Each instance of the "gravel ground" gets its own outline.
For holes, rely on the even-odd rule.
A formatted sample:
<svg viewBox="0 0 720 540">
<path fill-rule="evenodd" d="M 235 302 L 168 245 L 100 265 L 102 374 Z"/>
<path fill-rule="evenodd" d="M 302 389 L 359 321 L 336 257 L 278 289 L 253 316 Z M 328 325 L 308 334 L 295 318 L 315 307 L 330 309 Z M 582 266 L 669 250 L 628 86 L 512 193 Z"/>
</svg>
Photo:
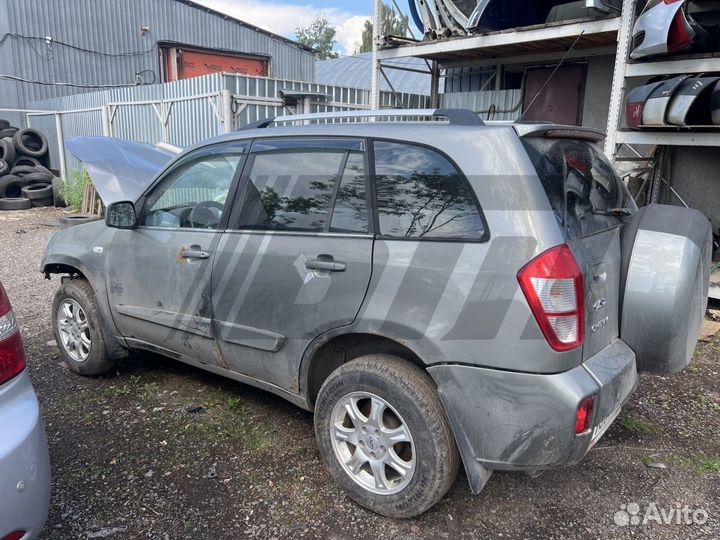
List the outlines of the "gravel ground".
<svg viewBox="0 0 720 540">
<path fill-rule="evenodd" d="M 49 540 L 96 538 L 126 539 L 339 538 L 578 538 L 719 538 L 720 530 L 720 339 L 701 344 L 691 367 L 679 376 L 642 376 L 638 392 L 621 417 L 580 465 L 533 478 L 520 474 L 496 473 L 480 496 L 472 496 L 462 474 L 447 497 L 421 518 L 405 521 L 389 520 L 365 511 L 348 500 L 322 469 L 312 434 L 312 416 L 271 395 L 153 355 L 136 355 L 112 375 L 86 379 L 72 374 L 62 362 L 52 338 L 50 304 L 59 280 L 45 281 L 38 270 L 43 248 L 61 211 L 50 208 L 28 211 L 0 213 L 0 276 L 14 303 L 26 344 L 30 372 L 43 409 L 53 465 L 53 493 L 49 518 L 42 538 Z M 685 506 L 706 511 L 708 518 L 704 525 L 641 523 L 643 518 Z M 641 524 L 621 525 L 631 517 L 620 510 L 635 510 L 639 504 Z"/>
</svg>

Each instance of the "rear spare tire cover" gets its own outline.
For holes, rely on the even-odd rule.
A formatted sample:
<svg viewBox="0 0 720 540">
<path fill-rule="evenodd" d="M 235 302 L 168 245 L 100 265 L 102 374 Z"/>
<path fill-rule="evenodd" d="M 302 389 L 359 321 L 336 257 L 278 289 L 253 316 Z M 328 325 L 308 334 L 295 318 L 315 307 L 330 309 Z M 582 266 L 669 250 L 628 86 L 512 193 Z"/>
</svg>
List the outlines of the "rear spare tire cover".
<svg viewBox="0 0 720 540">
<path fill-rule="evenodd" d="M 683 370 L 691 361 L 707 306 L 712 243 L 712 229 L 709 221 L 700 211 L 672 206 L 653 204 L 640 210 L 623 230 L 623 272 L 621 277 L 622 297 L 620 338 L 636 353 L 638 370 L 659 373 L 675 373 Z"/>
</svg>

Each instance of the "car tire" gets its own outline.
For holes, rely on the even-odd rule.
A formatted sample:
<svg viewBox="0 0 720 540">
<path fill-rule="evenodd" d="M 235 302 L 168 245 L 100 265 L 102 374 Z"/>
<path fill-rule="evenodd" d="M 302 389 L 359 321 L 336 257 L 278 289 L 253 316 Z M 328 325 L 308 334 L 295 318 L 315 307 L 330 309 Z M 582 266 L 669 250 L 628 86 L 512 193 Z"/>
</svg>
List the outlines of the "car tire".
<svg viewBox="0 0 720 540">
<path fill-rule="evenodd" d="M 46 207 L 53 206 L 53 201 L 52 197 L 45 197 L 47 198 L 35 199 L 31 200 L 32 207 Z"/>
<path fill-rule="evenodd" d="M 0 159 L 6 162 L 9 167 L 12 167 L 16 159 L 16 150 L 12 138 L 7 137 L 0 139 Z"/>
<path fill-rule="evenodd" d="M 48 150 L 48 144 L 47 140 L 43 134 L 36 130 L 31 128 L 24 128 L 16 132 L 13 136 L 13 141 L 18 152 L 24 155 L 39 158 L 45 155 Z"/>
<path fill-rule="evenodd" d="M 51 183 L 52 187 L 53 199 L 54 206 L 57 207 L 63 208 L 67 206 L 66 202 L 63 195 L 64 181 L 58 177 L 54 177 Z"/>
<path fill-rule="evenodd" d="M 88 214 L 73 214 L 61 217 L 59 221 L 61 229 L 65 229 L 74 226 L 88 223 L 100 220 L 100 217 Z"/>
<path fill-rule="evenodd" d="M 22 177 L 26 184 L 27 185 L 35 183 L 40 183 L 49 185 L 54 177 L 50 174 L 42 172 L 36 172 L 34 173 L 26 174 Z"/>
<path fill-rule="evenodd" d="M 29 209 L 33 206 L 29 199 L 21 198 L 4 198 L 0 200 L 0 211 L 11 210 L 24 210 Z"/>
<path fill-rule="evenodd" d="M 97 307 L 94 290 L 88 281 L 83 278 L 65 278 L 55 295 L 52 308 L 53 331 L 62 357 L 72 371 L 81 375 L 94 376 L 106 373 L 115 367 L 116 362 L 108 355 L 101 325 L 101 320 Z"/>
<path fill-rule="evenodd" d="M 1 159 L 0 160 L 0 176 L 2 176 L 7 175 L 10 171 L 10 166 L 5 160 Z"/>
<path fill-rule="evenodd" d="M 2 130 L 7 129 L 11 127 L 11 125 L 9 121 L 4 119 L 0 119 L 0 130 Z"/>
<path fill-rule="evenodd" d="M 0 198 L 20 198 L 23 192 L 21 191 L 25 184 L 23 178 L 11 174 L 0 177 Z"/>
<path fill-rule="evenodd" d="M 21 190 L 22 196 L 32 201 L 37 200 L 52 198 L 52 186 L 46 183 L 34 183 L 25 185 Z"/>
<path fill-rule="evenodd" d="M 25 166 L 33 168 L 40 166 L 42 167 L 42 165 L 38 159 L 33 157 L 20 155 L 16 154 L 16 158 L 14 164 L 15 167 L 21 166 Z"/>
<path fill-rule="evenodd" d="M 375 513 L 394 518 L 410 518 L 421 514 L 433 506 L 447 493 L 457 477 L 460 461 L 455 441 L 435 385 L 429 375 L 418 367 L 398 357 L 382 354 L 374 354 L 357 358 L 334 371 L 323 384 L 318 396 L 315 412 L 315 433 L 325 467 L 352 500 Z M 379 420 L 373 420 L 375 411 L 381 411 Z M 337 426 L 342 426 L 343 436 L 338 435 Z M 392 439 L 388 430 L 396 431 Z"/>
<path fill-rule="evenodd" d="M 31 174 L 41 174 L 48 178 L 48 183 L 54 176 L 50 170 L 43 166 L 38 164 L 33 166 L 23 165 L 18 164 L 22 161 L 22 158 L 18 158 L 16 161 L 16 165 L 12 168 L 11 174 L 24 177 Z"/>
<path fill-rule="evenodd" d="M 0 139 L 3 138 L 12 138 L 14 135 L 18 130 L 18 128 L 14 127 L 8 127 L 10 128 L 0 129 Z"/>
</svg>

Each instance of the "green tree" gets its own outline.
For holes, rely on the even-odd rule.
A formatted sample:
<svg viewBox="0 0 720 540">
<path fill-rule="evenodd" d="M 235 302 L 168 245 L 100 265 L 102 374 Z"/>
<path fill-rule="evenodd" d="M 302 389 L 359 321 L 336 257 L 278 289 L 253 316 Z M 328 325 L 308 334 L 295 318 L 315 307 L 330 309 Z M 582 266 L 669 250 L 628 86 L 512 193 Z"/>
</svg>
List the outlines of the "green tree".
<svg viewBox="0 0 720 540">
<path fill-rule="evenodd" d="M 318 56 L 320 60 L 324 60 L 338 58 L 339 55 L 334 50 L 336 42 L 336 31 L 325 18 L 317 17 L 309 26 L 296 28 L 296 37 L 299 42 L 319 50 Z"/>
<path fill-rule="evenodd" d="M 398 15 L 393 8 L 383 3 L 381 7 L 382 35 L 406 36 L 407 18 L 403 15 Z M 362 34 L 361 40 L 355 53 L 366 53 L 372 51 L 373 39 L 373 24 L 371 20 L 365 22 Z"/>
</svg>

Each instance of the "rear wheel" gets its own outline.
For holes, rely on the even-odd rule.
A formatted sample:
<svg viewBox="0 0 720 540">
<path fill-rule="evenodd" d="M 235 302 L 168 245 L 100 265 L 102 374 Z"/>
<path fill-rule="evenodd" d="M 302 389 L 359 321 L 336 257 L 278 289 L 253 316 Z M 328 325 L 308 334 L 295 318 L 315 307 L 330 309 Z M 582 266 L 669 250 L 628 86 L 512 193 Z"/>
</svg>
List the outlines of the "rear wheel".
<svg viewBox="0 0 720 540">
<path fill-rule="evenodd" d="M 453 436 L 433 382 L 423 370 L 399 358 L 388 355 L 368 355 L 352 361 L 333 372 L 324 383 L 318 397 L 315 415 L 315 430 L 323 460 L 329 472 L 353 500 L 376 513 L 395 518 L 410 518 L 425 512 L 445 495 L 455 480 L 459 466 L 459 457 Z"/>
<path fill-rule="evenodd" d="M 115 361 L 111 359 L 107 353 L 105 340 L 102 333 L 100 318 L 95 301 L 94 291 L 87 280 L 78 278 L 66 279 L 55 295 L 53 306 L 53 327 L 56 340 L 62 356 L 70 368 L 78 374 L 91 376 L 106 373 L 115 367 Z"/>
</svg>

